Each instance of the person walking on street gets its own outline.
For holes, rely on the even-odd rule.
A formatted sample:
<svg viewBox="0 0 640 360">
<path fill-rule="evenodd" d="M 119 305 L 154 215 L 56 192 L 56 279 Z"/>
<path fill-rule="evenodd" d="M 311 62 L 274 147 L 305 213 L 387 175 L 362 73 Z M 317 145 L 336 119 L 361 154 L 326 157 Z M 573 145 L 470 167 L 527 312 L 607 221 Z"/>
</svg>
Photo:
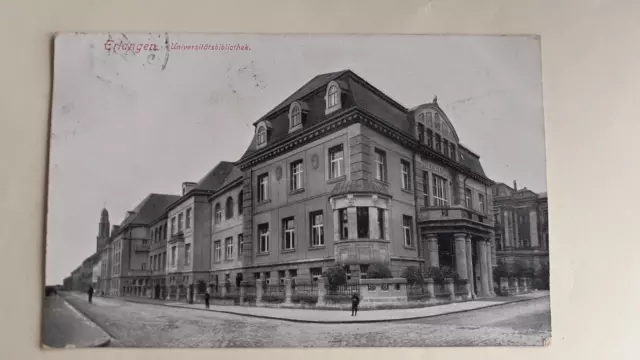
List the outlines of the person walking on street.
<svg viewBox="0 0 640 360">
<path fill-rule="evenodd" d="M 208 309 L 210 307 L 209 303 L 210 299 L 210 296 L 209 291 L 207 291 L 204 296 L 205 303 L 205 307 Z"/>
<path fill-rule="evenodd" d="M 354 290 L 352 297 L 351 296 L 352 306 L 352 312 L 351 316 L 357 316 L 358 304 L 359 306 L 360 299 L 359 295 Z"/>
<path fill-rule="evenodd" d="M 92 302 L 92 298 L 94 291 L 93 287 L 91 285 L 88 290 L 88 302 L 90 303 Z"/>
</svg>

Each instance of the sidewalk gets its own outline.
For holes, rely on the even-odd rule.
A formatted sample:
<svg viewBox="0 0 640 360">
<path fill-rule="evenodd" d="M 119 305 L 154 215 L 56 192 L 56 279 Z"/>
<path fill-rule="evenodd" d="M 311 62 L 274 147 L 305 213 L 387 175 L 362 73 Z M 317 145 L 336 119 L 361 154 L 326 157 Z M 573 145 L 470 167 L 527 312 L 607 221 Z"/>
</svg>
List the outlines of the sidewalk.
<svg viewBox="0 0 640 360">
<path fill-rule="evenodd" d="M 53 295 L 44 299 L 43 316 L 42 343 L 44 348 L 74 348 L 97 347 L 107 346 L 111 339 L 109 335 L 79 312 L 60 296 Z"/>
<path fill-rule="evenodd" d="M 203 304 L 189 304 L 145 298 L 117 298 L 126 301 L 136 303 L 152 304 L 172 307 L 193 309 L 261 318 L 296 322 L 329 324 L 334 323 L 364 323 L 409 320 L 463 312 L 545 297 L 549 296 L 549 291 L 538 291 L 520 295 L 446 304 L 421 308 L 378 310 L 369 310 L 359 311 L 357 317 L 351 317 L 349 311 L 281 308 L 245 306 L 231 306 L 211 305 L 210 309 L 206 309 Z"/>
</svg>

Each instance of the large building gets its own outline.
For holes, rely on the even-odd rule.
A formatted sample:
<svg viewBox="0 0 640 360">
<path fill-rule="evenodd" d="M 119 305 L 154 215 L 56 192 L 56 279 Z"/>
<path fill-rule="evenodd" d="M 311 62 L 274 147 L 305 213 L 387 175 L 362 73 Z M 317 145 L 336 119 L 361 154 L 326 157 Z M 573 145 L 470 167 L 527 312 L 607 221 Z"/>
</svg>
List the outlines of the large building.
<svg viewBox="0 0 640 360">
<path fill-rule="evenodd" d="M 239 160 L 233 163 L 221 162 L 198 183 L 184 183 L 181 196 L 152 194 L 127 216 L 118 230 L 103 234 L 103 215 L 97 243 L 101 261 L 101 286 L 107 294 L 120 295 L 160 296 L 161 292 L 175 292 L 177 287 L 204 282 L 214 286 L 261 278 L 268 282 L 281 281 L 286 276 L 310 281 L 335 264 L 345 266 L 351 278 L 364 277 L 370 264 L 385 263 L 397 277 L 407 266 L 452 268 L 460 278 L 470 280 L 469 292 L 481 296 L 493 296 L 492 270 L 496 263 L 494 231 L 492 181 L 485 175 L 478 155 L 463 145 L 451 120 L 438 105 L 436 100 L 407 109 L 350 70 L 316 76 L 255 122 L 253 140 Z"/>
<path fill-rule="evenodd" d="M 536 193 L 526 188 L 518 189 L 516 180 L 511 187 L 503 183 L 496 183 L 493 188 L 496 244 L 497 257 L 508 264 L 520 260 L 532 267 L 538 268 L 543 263 L 548 264 L 549 250 L 548 221 L 548 202 L 546 193 Z"/>
</svg>

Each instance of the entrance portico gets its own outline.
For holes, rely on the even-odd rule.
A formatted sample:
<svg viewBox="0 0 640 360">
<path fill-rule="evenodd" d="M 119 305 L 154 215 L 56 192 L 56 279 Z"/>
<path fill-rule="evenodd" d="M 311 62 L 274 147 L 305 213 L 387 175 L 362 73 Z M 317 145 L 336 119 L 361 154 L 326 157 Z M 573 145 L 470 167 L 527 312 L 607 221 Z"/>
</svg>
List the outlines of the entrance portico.
<svg viewBox="0 0 640 360">
<path fill-rule="evenodd" d="M 435 267 L 448 266 L 457 273 L 459 279 L 467 280 L 467 292 L 470 298 L 483 297 L 495 297 L 493 277 L 494 256 L 493 239 L 494 233 L 488 224 L 477 220 L 470 211 L 455 208 L 441 209 L 423 209 L 423 216 L 425 211 L 439 211 L 439 219 L 427 220 L 424 215 L 419 223 L 420 234 L 423 244 L 425 264 L 429 267 Z"/>
</svg>

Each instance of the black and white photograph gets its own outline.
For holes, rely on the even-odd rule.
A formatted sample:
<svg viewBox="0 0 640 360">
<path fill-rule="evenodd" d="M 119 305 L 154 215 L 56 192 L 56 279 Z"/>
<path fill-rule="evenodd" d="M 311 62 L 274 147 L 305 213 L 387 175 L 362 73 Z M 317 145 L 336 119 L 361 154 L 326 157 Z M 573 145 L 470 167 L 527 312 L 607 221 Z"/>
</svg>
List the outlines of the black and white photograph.
<svg viewBox="0 0 640 360">
<path fill-rule="evenodd" d="M 54 39 L 53 74 L 47 195 L 45 273 L 41 346 L 48 348 L 122 347 L 170 348 L 446 347 L 547 346 L 551 339 L 550 277 L 550 241 L 540 36 L 531 35 L 286 35 L 288 34 L 110 33 L 60 33 Z"/>
</svg>

